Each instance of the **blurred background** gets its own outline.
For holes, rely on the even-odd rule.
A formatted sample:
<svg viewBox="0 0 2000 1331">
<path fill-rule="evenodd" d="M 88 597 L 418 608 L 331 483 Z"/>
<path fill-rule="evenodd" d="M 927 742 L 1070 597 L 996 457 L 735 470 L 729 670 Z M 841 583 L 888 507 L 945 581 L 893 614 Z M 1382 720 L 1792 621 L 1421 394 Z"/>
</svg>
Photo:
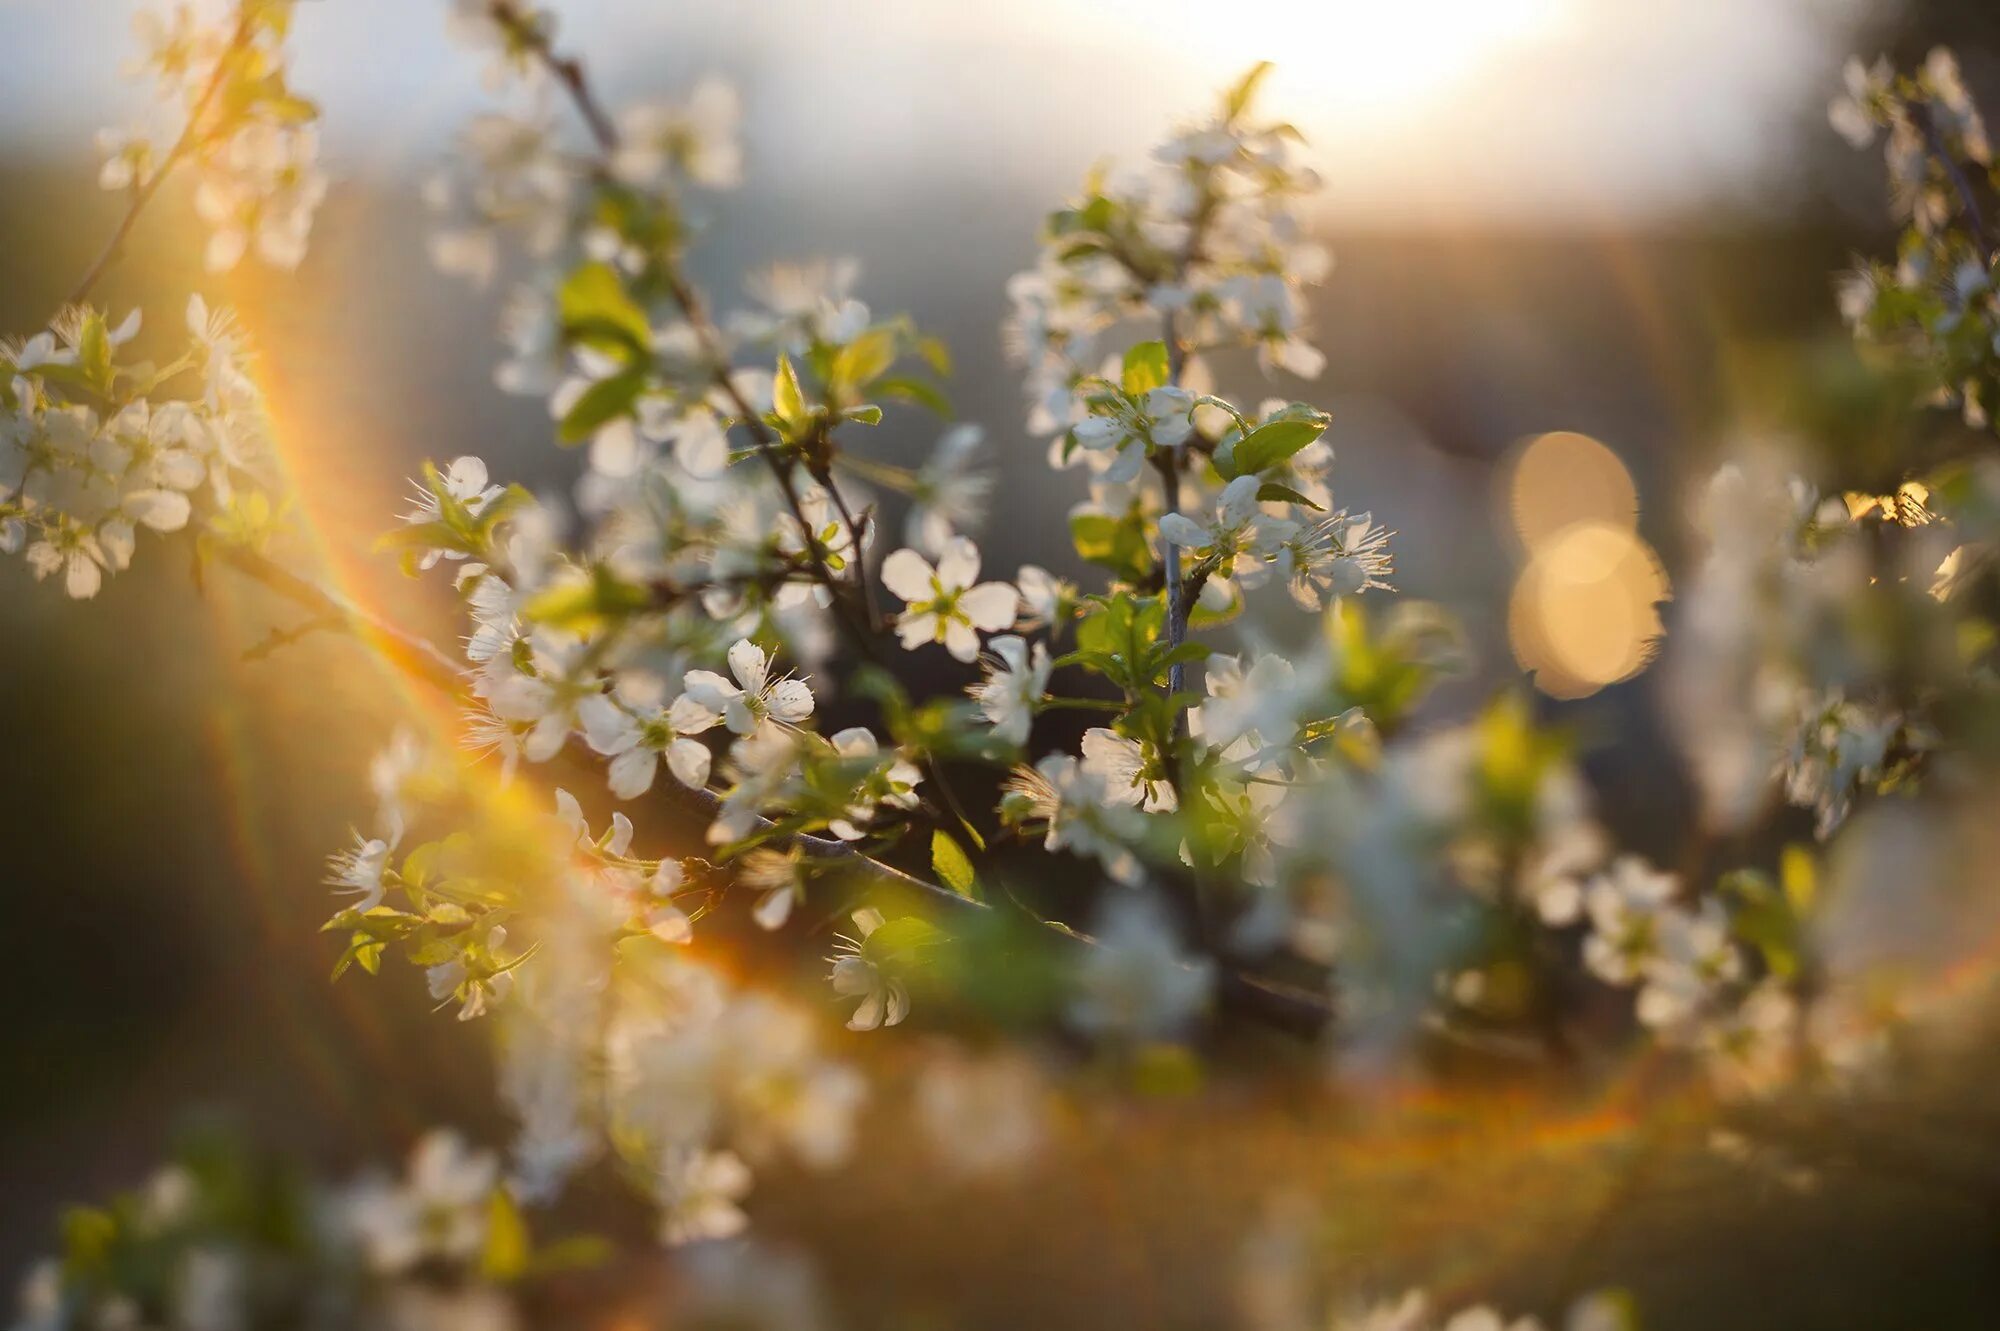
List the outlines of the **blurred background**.
<svg viewBox="0 0 2000 1331">
<path fill-rule="evenodd" d="M 1841 354 L 1831 280 L 1850 254 L 1888 243 L 1879 161 L 1849 151 L 1824 122 L 1845 56 L 1953 45 L 1989 110 L 2000 103 L 2000 11 L 1985 0 L 1406 0 L 1145 0 L 614 3 L 568 0 L 561 33 L 615 103 L 719 71 L 744 93 L 748 183 L 715 201 L 695 269 L 726 301 L 747 266 L 782 258 L 856 254 L 872 309 L 908 312 L 955 350 L 959 414 L 982 424 L 1001 478 L 986 548 L 991 569 L 1052 560 L 1081 476 L 1047 472 L 999 343 L 1006 277 L 1032 261 L 1037 224 L 1098 159 L 1131 159 L 1257 58 L 1279 61 L 1263 104 L 1302 128 L 1328 185 L 1311 218 L 1339 263 L 1313 304 L 1325 378 L 1269 387 L 1332 410 L 1336 498 L 1397 530 L 1397 591 L 1451 604 L 1471 625 L 1480 669 L 1441 712 L 1540 666 L 1539 706 L 1603 741 L 1585 756 L 1608 822 L 1634 850 L 1667 859 L 1693 801 L 1654 715 L 1643 612 L 1600 642 L 1603 617 L 1643 608 L 1687 567 L 1686 489 L 1731 432 L 1756 419 L 1771 364 Z M 414 974 L 328 986 L 321 860 L 364 804 L 365 761 L 411 701 L 359 646 L 324 636 L 250 660 L 244 652 L 287 616 L 220 572 L 201 587 L 181 547 L 144 537 L 134 567 L 81 606 L 1 560 L 0 817 L 8 924 L 0 933 L 0 1011 L 28 1015 L 0 1024 L 0 1281 L 46 1244 L 54 1207 L 137 1176 L 189 1103 L 233 1103 L 267 1139 L 336 1163 L 394 1152 L 432 1121 L 498 1132 L 481 1042 L 429 1008 Z M 483 99 L 477 61 L 445 43 L 441 12 L 403 0 L 307 0 L 298 7 L 296 86 L 321 100 L 333 190 L 300 273 L 205 276 L 187 198 L 170 186 L 99 298 L 171 330 L 189 289 L 241 307 L 259 345 L 282 447 L 329 568 L 354 593 L 447 637 L 450 621 L 372 549 L 418 459 L 480 453 L 499 476 L 560 492 L 580 460 L 554 449 L 541 407 L 491 388 L 498 293 L 472 293 L 430 271 L 418 185 Z M 36 329 L 110 234 L 121 201 L 96 189 L 93 130 L 138 116 L 146 94 L 116 77 L 130 47 L 125 0 L 0 0 L 0 330 Z M 1606 483 L 1635 502 L 1645 557 L 1599 600 L 1586 595 L 1536 632 L 1508 619 L 1528 558 L 1506 500 L 1522 440 L 1578 431 L 1617 459 Z M 1904 1232 L 1910 1262 L 1844 1278 L 1917 1282 L 2000 1307 L 2000 1276 L 1980 1281 L 1957 1214 Z M 880 432 L 884 455 L 921 458 L 936 429 L 905 418 Z M 1571 442 L 1573 471 L 1605 476 L 1599 453 Z M 1810 1325 L 1847 1325 L 1836 1288 Z M 1740 1307 L 1705 1324 L 1765 1326 Z"/>
</svg>

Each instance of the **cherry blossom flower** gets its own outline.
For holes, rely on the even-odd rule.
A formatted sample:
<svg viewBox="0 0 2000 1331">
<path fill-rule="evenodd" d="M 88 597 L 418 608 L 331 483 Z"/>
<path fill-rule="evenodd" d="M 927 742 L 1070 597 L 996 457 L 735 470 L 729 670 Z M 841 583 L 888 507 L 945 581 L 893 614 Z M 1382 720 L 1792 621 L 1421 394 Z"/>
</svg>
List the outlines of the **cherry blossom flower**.
<svg viewBox="0 0 2000 1331">
<path fill-rule="evenodd" d="M 907 987 L 901 979 L 885 974 L 882 967 L 865 955 L 865 941 L 886 922 L 880 912 L 869 907 L 854 911 L 851 917 L 859 933 L 859 939 L 843 935 L 837 939 L 830 980 L 835 993 L 844 997 L 861 997 L 862 1001 L 846 1023 L 849 1030 L 866 1031 L 900 1024 L 909 1012 L 909 995 Z"/>
<path fill-rule="evenodd" d="M 1612 984 L 1635 983 L 1659 954 L 1661 946 L 1659 922 L 1679 886 L 1676 876 L 1655 870 L 1639 856 L 1623 855 L 1604 873 L 1595 877 L 1586 890 L 1585 902 L 1594 930 L 1585 942 L 1585 959 L 1591 970 Z"/>
<path fill-rule="evenodd" d="M 612 759 L 609 770 L 610 789 L 621 799 L 635 799 L 651 788 L 662 756 L 676 779 L 690 788 L 700 789 L 707 784 L 712 759 L 708 747 L 690 736 L 714 725 L 713 719 L 701 704 L 678 701 L 673 708 L 632 708 L 621 703 L 615 696 L 596 694 L 579 703 L 576 711 L 587 743 L 595 752 Z"/>
<path fill-rule="evenodd" d="M 1006 582 L 975 583 L 980 567 L 979 550 L 968 538 L 956 537 L 947 542 L 935 568 L 915 550 L 904 548 L 891 553 L 881 567 L 882 584 L 908 604 L 896 622 L 903 648 L 911 651 L 928 642 L 941 642 L 955 659 L 970 663 L 979 655 L 979 632 L 997 633 L 1013 626 L 1019 606 L 1018 592 Z"/>
<path fill-rule="evenodd" d="M 991 654 L 983 680 L 967 689 L 999 740 L 1016 745 L 1026 744 L 1037 708 L 1045 696 L 1053 666 L 1046 645 L 1038 641 L 1031 646 L 1020 636 L 1010 634 L 993 637 L 987 645 Z"/>
<path fill-rule="evenodd" d="M 741 184 L 742 156 L 736 137 L 741 111 L 735 88 L 719 80 L 708 79 L 696 84 L 685 106 L 651 103 L 630 107 L 619 115 L 619 147 L 612 157 L 612 172 L 628 185 L 655 186 L 664 183 L 670 172 L 680 172 L 694 183 L 722 190 Z"/>
<path fill-rule="evenodd" d="M 752 1188 L 753 1177 L 749 1168 L 733 1151 L 682 1150 L 673 1152 L 660 1166 L 654 1192 L 660 1204 L 659 1230 L 662 1243 L 674 1246 L 702 1240 L 727 1239 L 741 1233 L 749 1223 L 739 1204 Z"/>
<path fill-rule="evenodd" d="M 994 477 L 988 472 L 971 470 L 969 465 L 983 438 L 983 431 L 977 425 L 957 424 L 944 431 L 931 456 L 914 476 L 910 489 L 911 503 L 904 525 L 904 543 L 928 558 L 939 558 L 954 535 L 967 535 L 983 523 Z"/>
<path fill-rule="evenodd" d="M 1113 484 L 1134 480 L 1152 448 L 1172 448 L 1184 444 L 1194 429 L 1190 416 L 1194 403 L 1193 395 L 1178 387 L 1169 386 L 1151 389 L 1135 400 L 1116 394 L 1071 430 L 1078 446 L 1094 455 L 1109 455 L 1101 465 L 1100 477 Z"/>
<path fill-rule="evenodd" d="M 1387 547 L 1393 533 L 1375 525 L 1370 514 L 1354 516 L 1341 513 L 1303 528 L 1295 528 L 1274 542 L 1279 573 L 1285 580 L 1294 602 L 1305 610 L 1318 610 L 1343 597 L 1375 590 L 1392 590 L 1386 579 L 1393 574 L 1393 560 Z"/>
<path fill-rule="evenodd" d="M 684 678 L 685 692 L 676 703 L 672 723 L 683 734 L 697 733 L 720 723 L 739 736 L 749 736 L 772 727 L 798 726 L 814 713 L 814 698 L 805 681 L 785 676 L 771 677 L 769 659 L 764 650 L 746 638 L 732 644 L 726 657 L 735 682 L 715 672 L 703 670 L 689 671 Z"/>
<path fill-rule="evenodd" d="M 1159 521 L 1160 537 L 1215 562 L 1219 571 L 1247 584 L 1260 577 L 1266 565 L 1264 556 L 1294 531 L 1293 523 L 1265 515 L 1258 499 L 1261 477 L 1246 474 L 1231 481 L 1219 492 L 1213 518 L 1198 518 L 1179 512 L 1164 514 Z"/>
<path fill-rule="evenodd" d="M 1085 732 L 1082 741 L 1082 770 L 1104 781 L 1105 801 L 1112 805 L 1141 805 L 1147 813 L 1170 813 L 1179 806 L 1174 782 L 1164 772 L 1160 758 L 1148 745 L 1103 727 L 1093 727 Z"/>
</svg>

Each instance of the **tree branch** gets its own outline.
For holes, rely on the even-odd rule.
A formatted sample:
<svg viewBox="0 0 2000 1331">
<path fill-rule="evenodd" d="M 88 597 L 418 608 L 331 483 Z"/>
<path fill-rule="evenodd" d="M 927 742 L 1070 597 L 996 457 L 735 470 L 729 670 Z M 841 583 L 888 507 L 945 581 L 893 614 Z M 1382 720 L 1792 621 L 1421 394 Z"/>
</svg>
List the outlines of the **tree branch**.
<svg viewBox="0 0 2000 1331">
<path fill-rule="evenodd" d="M 65 307 L 81 304 L 120 257 L 125 243 L 143 212 L 173 169 L 183 160 L 198 139 L 205 113 L 226 81 L 231 64 L 250 40 L 254 24 L 247 6 L 239 11 L 239 18 L 228 44 L 218 58 L 213 72 L 190 109 L 188 121 L 167 154 L 151 174 L 133 190 L 128 207 L 106 245 L 66 298 Z"/>
</svg>

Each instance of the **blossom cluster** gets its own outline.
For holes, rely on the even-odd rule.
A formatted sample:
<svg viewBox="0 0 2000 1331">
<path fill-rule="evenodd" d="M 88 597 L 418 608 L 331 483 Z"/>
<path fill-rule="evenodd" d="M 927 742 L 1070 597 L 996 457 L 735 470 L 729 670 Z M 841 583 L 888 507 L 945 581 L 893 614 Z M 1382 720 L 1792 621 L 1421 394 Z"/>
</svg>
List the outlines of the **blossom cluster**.
<svg viewBox="0 0 2000 1331">
<path fill-rule="evenodd" d="M 736 1204 L 752 1184 L 748 1162 L 783 1153 L 822 1169 L 845 1160 L 864 1088 L 855 1072 L 818 1052 L 812 1016 L 764 995 L 741 991 L 718 970 L 690 956 L 687 946 L 714 896 L 713 867 L 698 859 L 637 857 L 632 823 L 621 813 L 594 835 L 577 800 L 559 789 L 553 813 L 530 815 L 467 786 L 457 762 L 403 735 L 373 765 L 377 805 L 372 832 L 333 860 L 332 884 L 352 897 L 326 926 L 348 939 L 340 966 L 375 970 L 391 948 L 424 968 L 432 997 L 465 1019 L 496 1016 L 503 1092 L 520 1120 L 512 1184 L 525 1199 L 548 1200 L 577 1168 L 610 1151 L 660 1203 L 662 1234 L 672 1242 L 734 1234 L 744 1220 Z M 405 846 L 413 831 L 433 824 L 453 830 L 443 838 Z"/>
<path fill-rule="evenodd" d="M 141 1326 L 212 1328 L 299 1324 L 510 1328 L 524 1324 L 514 1294 L 519 1284 L 589 1257 L 588 1241 L 537 1245 L 491 1154 L 470 1148 L 456 1132 L 435 1129 L 415 1143 L 403 1174 L 371 1173 L 341 1184 L 309 1178 L 247 1147 L 231 1133 L 198 1132 L 146 1183 L 99 1206 L 75 1207 L 66 1214 L 63 1253 L 35 1265 L 22 1283 L 17 1331 L 88 1331 Z"/>
<path fill-rule="evenodd" d="M 68 309 L 47 329 L 22 342 L 0 342 L 0 551 L 22 553 L 38 578 L 57 577 L 69 597 L 90 598 L 107 577 L 130 566 L 140 528 L 168 534 L 195 525 L 219 539 L 252 546 L 264 541 L 275 521 L 268 426 L 261 396 L 246 370 L 247 348 L 236 321 L 228 311 L 211 311 L 199 294 L 187 302 L 185 351 L 164 364 L 133 359 L 128 351 L 142 324 L 136 309 L 115 325 L 102 312 L 82 306 Z"/>
<path fill-rule="evenodd" d="M 243 0 L 218 14 L 182 0 L 168 10 L 143 9 L 133 19 L 141 54 L 125 65 L 128 77 L 152 84 L 157 105 L 180 118 L 174 138 L 163 138 L 146 128 L 100 130 L 100 185 L 108 190 L 150 193 L 181 158 L 190 159 L 198 174 L 194 206 L 210 231 L 204 259 L 210 272 L 233 270 L 250 252 L 274 267 L 293 270 L 304 258 L 315 215 L 329 188 L 318 162 L 317 107 L 289 86 L 285 44 L 296 0 Z"/>
<path fill-rule="evenodd" d="M 1969 426 L 1982 427 L 1990 422 L 2000 385 L 2000 298 L 1996 298 L 1994 262 L 2000 251 L 2000 213 L 1988 218 L 1997 177 L 1988 133 L 1950 51 L 1938 47 L 1918 69 L 1901 75 L 1883 58 L 1870 65 L 1852 58 L 1845 69 L 1845 92 L 1829 107 L 1832 125 L 1858 149 L 1883 139 L 1893 217 L 1904 227 L 1893 262 L 1867 261 L 1841 279 L 1841 311 L 1860 337 L 1892 347 L 1923 376 L 1937 402 L 1957 404 Z"/>
<path fill-rule="evenodd" d="M 573 494 L 534 496 L 469 455 L 425 467 L 393 539 L 411 573 L 448 577 L 466 621 L 461 654 L 440 660 L 473 754 L 496 759 L 498 781 L 405 736 L 375 762 L 367 827 L 329 861 L 340 972 L 407 958 L 439 1006 L 494 1029 L 502 1094 L 521 1125 L 508 1170 L 441 1137 L 420 1147 L 409 1178 L 343 1193 L 339 1232 L 375 1278 L 492 1265 L 516 1203 L 550 1201 L 581 1168 L 603 1159 L 650 1196 L 668 1244 L 735 1236 L 757 1168 L 776 1160 L 826 1170 L 850 1158 L 866 1087 L 809 1010 L 748 987 L 709 955 L 706 919 L 741 892 L 758 927 L 805 936 L 845 916 L 823 978 L 852 1033 L 911 1026 L 926 995 L 980 969 L 1032 975 L 1035 1007 L 1126 1070 L 1264 988 L 1260 966 L 1312 977 L 1285 1000 L 1364 1063 L 1437 1043 L 1565 1058 L 1590 1025 L 1570 1009 L 1582 976 L 1632 993 L 1631 1020 L 1736 1093 L 1880 1062 L 1895 1009 L 1858 1000 L 1876 975 L 1833 963 L 1818 880 L 1831 859 L 1802 829 L 1775 866 L 1667 874 L 1618 849 L 1595 817 L 1572 740 L 1504 693 L 1461 724 L 1433 724 L 1423 709 L 1464 658 L 1459 632 L 1435 606 L 1381 602 L 1394 572 L 1386 527 L 1335 502 L 1328 413 L 1279 398 L 1245 409 L 1217 389 L 1235 359 L 1314 378 L 1301 290 L 1329 268 L 1295 211 L 1317 182 L 1293 128 L 1254 115 L 1260 66 L 1130 177 L 1100 172 L 1046 224 L 1038 266 L 1013 280 L 1009 343 L 1025 365 L 1031 429 L 1089 490 L 1067 517 L 1078 574 L 989 568 L 977 542 L 992 490 L 977 426 L 949 422 L 916 467 L 874 456 L 864 442 L 892 409 L 949 417 L 950 354 L 905 317 L 878 318 L 839 259 L 774 266 L 749 283 L 745 308 L 716 309 L 687 273 L 706 207 L 744 174 L 735 93 L 706 81 L 680 99 L 604 107 L 544 11 L 509 0 L 458 0 L 451 24 L 513 105 L 475 118 L 429 195 L 436 265 L 484 285 L 508 276 L 496 386 L 539 402 L 559 443 L 585 451 Z M 2000 468 L 1964 453 L 1923 474 L 1803 477 L 1765 456 L 1725 465 L 1708 493 L 1709 553 L 1689 596 L 1670 678 L 1710 830 L 1740 830 L 1780 791 L 1828 841 L 1884 794 L 1920 794 L 1965 758 L 1945 723 L 1993 702 L 1992 552 L 2000 538 Z M 257 548 L 275 519 L 262 413 L 235 323 L 193 299 L 188 352 L 162 366 L 128 359 L 140 326 L 78 305 L 28 341 L 0 347 L 0 544 L 83 598 L 130 560 L 141 525 Z M 104 181 L 142 202 L 182 158 L 199 165 L 211 265 L 297 262 L 325 183 L 312 165 L 311 108 L 287 89 L 281 50 L 289 4 L 244 0 L 231 27 L 175 13 L 142 21 L 146 68 L 189 126 L 172 148 L 114 144 Z M 1948 58 L 1911 77 L 1861 69 L 1837 120 L 1853 134 L 1887 128 L 1903 251 L 1843 293 L 1862 331 L 1915 343 L 1977 420 L 1999 349 L 1976 167 L 1989 168 L 1984 132 Z M 918 1093 L 926 1117 L 991 1124 L 959 1162 L 975 1174 L 1028 1157 L 1042 1140 L 1037 1082 L 1005 1063 L 948 1062 Z M 691 814 L 698 854 L 640 855 L 631 814 L 587 815 L 599 778 L 614 801 Z M 1271 586 L 1311 637 L 1285 653 L 1231 622 Z M 57 1275 L 37 1288 L 48 1325 L 119 1293 Z M 1045 852 L 1051 881 L 1033 905 L 1019 897 L 1004 844 Z M 1422 1327 L 1435 1321 L 1420 1298 L 1363 1312 L 1353 1326 Z M 955 673 L 939 694 L 912 696 L 908 666 Z M 1478 1309 L 1448 1319 L 1450 1331 L 1509 1324 Z M 969 773 L 998 791 L 988 808 L 957 793 Z M 592 785 L 535 780 L 584 762 Z"/>
</svg>

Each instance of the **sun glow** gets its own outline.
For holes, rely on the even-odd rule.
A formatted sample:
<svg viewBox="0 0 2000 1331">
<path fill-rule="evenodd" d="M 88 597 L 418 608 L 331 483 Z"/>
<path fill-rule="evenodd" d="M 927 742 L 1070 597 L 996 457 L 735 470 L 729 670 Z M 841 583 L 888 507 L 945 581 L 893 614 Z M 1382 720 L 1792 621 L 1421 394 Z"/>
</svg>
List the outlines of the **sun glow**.
<svg viewBox="0 0 2000 1331">
<path fill-rule="evenodd" d="M 1511 51 L 1548 39 L 1560 32 L 1573 0 L 1411 0 L 1407 3 L 1382 3 L 1378 0 L 1240 0 L 1219 10 L 1193 0 L 1217 19 L 1205 60 L 1225 57 L 1238 63 L 1269 59 L 1289 73 L 1288 84 L 1317 108 L 1349 111 L 1361 108 L 1407 107 L 1436 102 L 1461 80 L 1508 57 Z"/>
</svg>

